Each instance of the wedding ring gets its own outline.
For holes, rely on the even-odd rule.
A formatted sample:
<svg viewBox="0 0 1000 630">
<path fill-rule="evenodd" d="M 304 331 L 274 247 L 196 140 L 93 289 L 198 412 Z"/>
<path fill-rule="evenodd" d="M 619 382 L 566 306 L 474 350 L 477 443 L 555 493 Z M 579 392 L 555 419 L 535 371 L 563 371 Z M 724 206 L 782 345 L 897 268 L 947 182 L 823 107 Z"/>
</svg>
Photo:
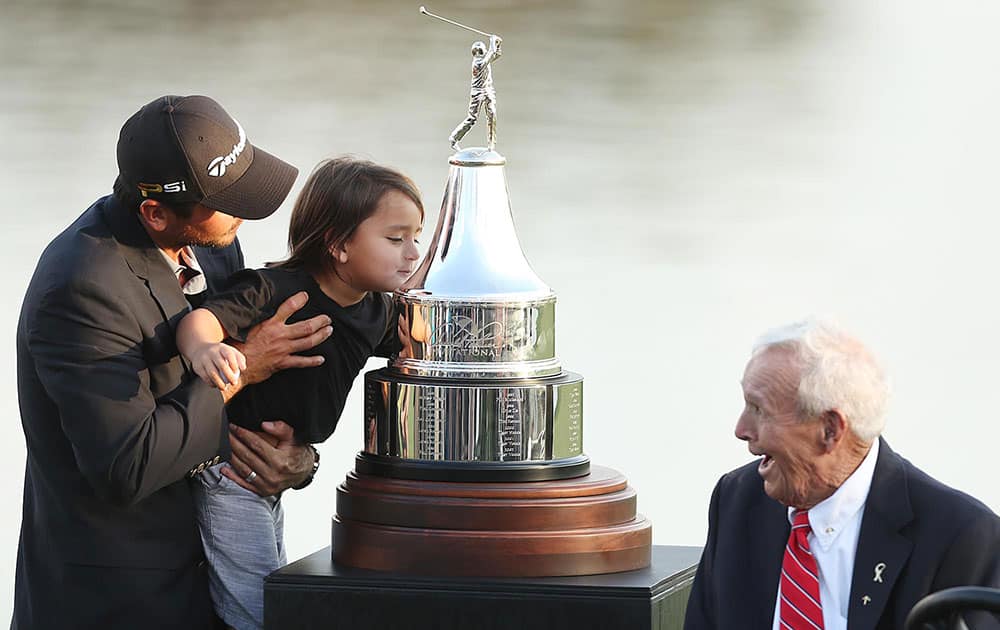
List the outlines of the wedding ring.
<svg viewBox="0 0 1000 630">
<path fill-rule="evenodd" d="M 257 476 L 257 474 L 255 471 L 251 470 L 251 471 L 244 480 L 248 483 L 253 483 Z"/>
</svg>

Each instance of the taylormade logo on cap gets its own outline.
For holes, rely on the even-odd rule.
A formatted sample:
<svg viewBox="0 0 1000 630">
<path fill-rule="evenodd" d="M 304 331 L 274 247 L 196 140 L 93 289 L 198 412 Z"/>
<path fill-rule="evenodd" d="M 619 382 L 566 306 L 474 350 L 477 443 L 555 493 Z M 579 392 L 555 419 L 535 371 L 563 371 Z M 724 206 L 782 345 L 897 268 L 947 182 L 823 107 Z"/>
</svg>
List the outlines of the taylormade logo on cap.
<svg viewBox="0 0 1000 630">
<path fill-rule="evenodd" d="M 207 172 L 209 176 L 215 177 L 219 177 L 223 176 L 230 165 L 234 164 L 236 160 L 245 149 L 247 139 L 244 130 L 238 121 L 233 119 L 237 126 L 239 137 L 238 142 L 234 145 L 232 150 L 229 154 L 212 159 L 208 165 Z"/>
</svg>

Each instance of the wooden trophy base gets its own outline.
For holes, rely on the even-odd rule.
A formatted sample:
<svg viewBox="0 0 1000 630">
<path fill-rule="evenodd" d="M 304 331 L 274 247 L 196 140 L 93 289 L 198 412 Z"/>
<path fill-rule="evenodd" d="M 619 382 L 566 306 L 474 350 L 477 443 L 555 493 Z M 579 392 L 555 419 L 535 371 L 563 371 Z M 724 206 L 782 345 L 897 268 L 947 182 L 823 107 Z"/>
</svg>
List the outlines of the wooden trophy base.
<svg viewBox="0 0 1000 630">
<path fill-rule="evenodd" d="M 337 491 L 337 514 L 333 519 L 332 553 L 335 564 L 367 569 L 424 575 L 518 577 L 593 575 L 635 570 L 649 566 L 651 554 L 651 522 L 636 513 L 636 493 L 618 471 L 593 465 L 588 476 L 553 481 L 492 483 L 402 480 L 351 472 Z"/>
</svg>

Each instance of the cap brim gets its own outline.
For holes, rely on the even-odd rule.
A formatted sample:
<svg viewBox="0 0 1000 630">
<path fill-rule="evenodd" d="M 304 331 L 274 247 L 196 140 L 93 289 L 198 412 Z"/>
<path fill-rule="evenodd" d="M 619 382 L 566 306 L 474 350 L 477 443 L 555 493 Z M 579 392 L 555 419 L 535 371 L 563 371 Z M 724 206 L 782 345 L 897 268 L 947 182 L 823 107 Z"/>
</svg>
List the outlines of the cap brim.
<svg viewBox="0 0 1000 630">
<path fill-rule="evenodd" d="M 248 219 L 262 219 L 272 214 L 281 204 L 287 196 L 298 174 L 297 168 L 254 146 L 254 155 L 252 163 L 238 180 L 223 190 L 202 199 L 201 203 L 206 206 L 233 216 Z"/>
</svg>

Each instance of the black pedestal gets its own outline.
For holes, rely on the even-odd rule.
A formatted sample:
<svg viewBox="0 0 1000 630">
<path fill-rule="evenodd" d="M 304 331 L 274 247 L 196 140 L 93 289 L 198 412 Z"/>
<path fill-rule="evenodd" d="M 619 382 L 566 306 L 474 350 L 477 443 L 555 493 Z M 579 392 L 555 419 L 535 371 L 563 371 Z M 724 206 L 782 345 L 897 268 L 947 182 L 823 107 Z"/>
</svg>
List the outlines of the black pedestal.
<svg viewBox="0 0 1000 630">
<path fill-rule="evenodd" d="M 335 628 L 345 630 L 393 628 L 412 630 L 588 630 L 593 629 L 666 630 L 681 629 L 688 596 L 701 550 L 697 547 L 653 546 L 651 566 L 643 570 L 592 576 L 536 578 L 463 578 L 416 576 L 356 569 L 333 564 L 328 547 L 272 573 L 265 582 L 265 629 L 286 630 L 297 628 Z"/>
</svg>

